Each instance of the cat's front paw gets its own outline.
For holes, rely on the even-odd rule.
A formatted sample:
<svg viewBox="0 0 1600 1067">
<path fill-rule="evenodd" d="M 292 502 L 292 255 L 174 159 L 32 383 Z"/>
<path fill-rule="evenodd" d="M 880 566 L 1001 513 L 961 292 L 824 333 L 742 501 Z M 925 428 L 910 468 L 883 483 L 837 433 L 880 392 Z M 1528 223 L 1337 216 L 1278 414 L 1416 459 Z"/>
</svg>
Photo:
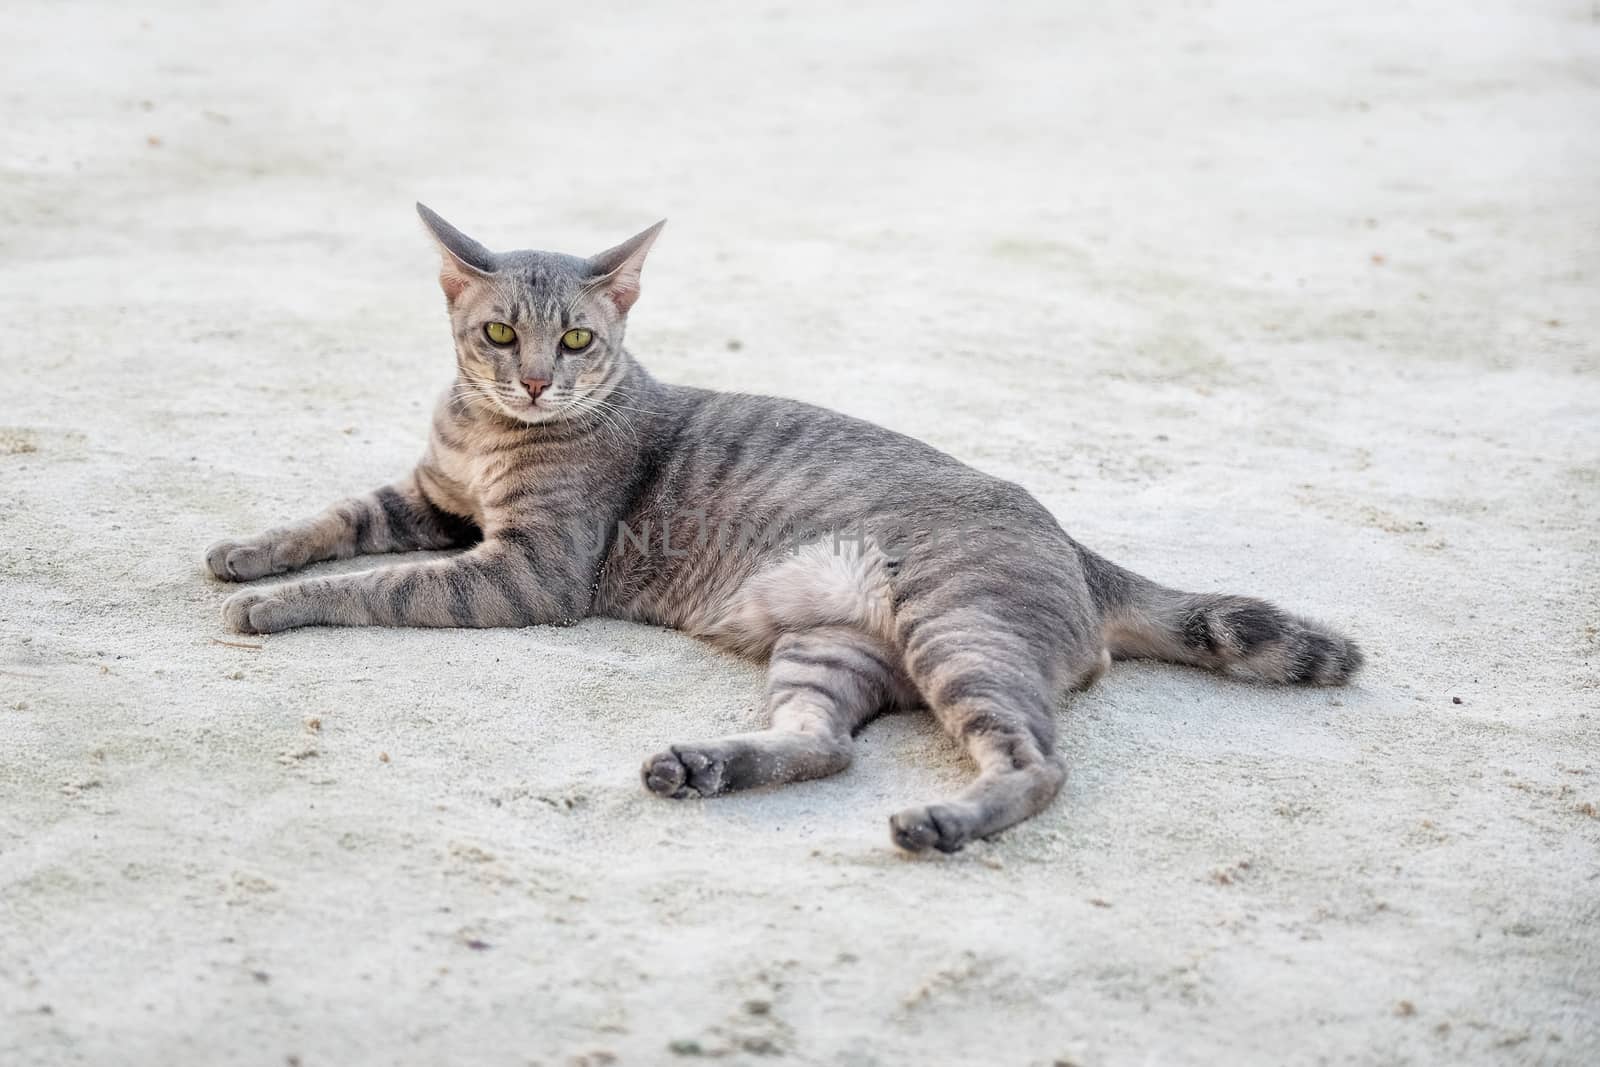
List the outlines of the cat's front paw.
<svg viewBox="0 0 1600 1067">
<path fill-rule="evenodd" d="M 232 595 L 224 602 L 222 610 L 225 623 L 235 631 L 247 634 L 263 634 L 281 631 L 305 624 L 305 620 L 300 618 L 289 600 L 281 595 L 282 586 L 275 589 L 247 590 Z"/>
<path fill-rule="evenodd" d="M 224 581 L 247 581 L 275 573 L 281 573 L 289 568 L 283 565 L 275 565 L 270 545 L 236 540 L 222 540 L 209 547 L 205 555 L 206 566 L 212 575 Z"/>
<path fill-rule="evenodd" d="M 725 766 L 722 760 L 713 755 L 701 752 L 687 746 L 675 746 L 646 760 L 641 771 L 642 780 L 649 790 L 659 795 L 675 799 L 712 796 L 723 791 Z"/>
</svg>

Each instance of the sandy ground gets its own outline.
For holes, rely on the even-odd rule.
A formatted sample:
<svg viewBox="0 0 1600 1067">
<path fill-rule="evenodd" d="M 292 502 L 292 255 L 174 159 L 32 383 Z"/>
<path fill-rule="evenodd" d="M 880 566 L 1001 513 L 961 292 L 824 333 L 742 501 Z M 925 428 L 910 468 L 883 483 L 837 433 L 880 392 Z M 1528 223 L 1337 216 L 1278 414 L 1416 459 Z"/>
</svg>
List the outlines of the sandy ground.
<svg viewBox="0 0 1600 1067">
<path fill-rule="evenodd" d="M 1018 5 L 791 5 L 526 12 L 527 5 L 388 4 L 382 16 L 303 5 L 8 4 L 0 14 L 0 252 L 0 1063 L 21 1064 L 722 1063 L 1593 1063 L 1600 1054 L 1600 534 L 1600 20 L 1585 2 L 1398 3 Z M 1195 589 L 1258 592 L 1329 619 L 1366 643 L 1371 669 L 1348 691 L 1284 691 L 1129 663 L 1059 711 L 1072 777 L 1046 816 L 952 858 L 906 860 L 888 847 L 886 815 L 957 790 L 969 771 L 926 717 L 898 716 L 869 728 L 851 771 L 827 782 L 698 804 L 656 801 L 639 787 L 638 761 L 662 745 L 752 725 L 757 671 L 677 635 L 617 623 L 496 632 L 308 630 L 228 645 L 200 550 L 384 482 L 414 461 L 451 358 L 416 197 L 491 244 L 594 251 L 668 215 L 630 336 L 635 353 L 671 380 L 799 396 L 878 420 L 1031 487 L 1079 538 L 1147 574 Z"/>
</svg>

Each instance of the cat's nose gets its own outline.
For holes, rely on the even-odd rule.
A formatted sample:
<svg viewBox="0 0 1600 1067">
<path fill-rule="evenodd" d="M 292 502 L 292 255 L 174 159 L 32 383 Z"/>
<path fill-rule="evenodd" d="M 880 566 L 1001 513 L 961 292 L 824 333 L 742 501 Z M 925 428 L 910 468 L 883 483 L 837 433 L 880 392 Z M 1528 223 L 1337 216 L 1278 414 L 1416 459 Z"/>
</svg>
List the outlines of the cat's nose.
<svg viewBox="0 0 1600 1067">
<path fill-rule="evenodd" d="M 532 400 L 536 400 L 551 385 L 550 380 L 545 379 L 526 378 L 521 381 Z"/>
</svg>

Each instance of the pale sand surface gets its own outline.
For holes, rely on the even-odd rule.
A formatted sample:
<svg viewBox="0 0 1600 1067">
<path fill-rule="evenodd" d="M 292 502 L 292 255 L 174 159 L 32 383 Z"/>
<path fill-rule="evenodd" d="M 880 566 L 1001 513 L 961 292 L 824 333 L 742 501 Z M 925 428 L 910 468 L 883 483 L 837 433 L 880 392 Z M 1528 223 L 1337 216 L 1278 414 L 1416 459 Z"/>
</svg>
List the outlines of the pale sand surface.
<svg viewBox="0 0 1600 1067">
<path fill-rule="evenodd" d="M 577 6 L 398 4 L 330 16 L 321 4 L 7 3 L 0 23 L 0 1064 L 690 1063 L 999 1064 L 1595 1062 L 1600 1053 L 1600 576 L 1600 23 L 1587 2 L 900 5 Z M 664 745 L 754 724 L 757 670 L 675 634 L 615 623 L 510 632 L 304 630 L 228 647 L 201 549 L 383 483 L 414 461 L 450 361 L 432 254 L 410 209 L 418 197 L 488 244 L 596 251 L 666 214 L 630 345 L 663 378 L 806 398 L 880 421 L 1029 487 L 1085 542 L 1155 577 L 1195 589 L 1256 592 L 1327 619 L 1363 640 L 1371 667 L 1343 692 L 1253 688 L 1179 668 L 1125 664 L 1058 713 L 1071 779 L 1045 816 L 952 858 L 905 860 L 888 847 L 887 815 L 955 791 L 970 771 L 925 716 L 895 716 L 866 730 L 856 765 L 835 780 L 704 803 L 663 803 L 640 789 L 638 761 Z"/>
</svg>

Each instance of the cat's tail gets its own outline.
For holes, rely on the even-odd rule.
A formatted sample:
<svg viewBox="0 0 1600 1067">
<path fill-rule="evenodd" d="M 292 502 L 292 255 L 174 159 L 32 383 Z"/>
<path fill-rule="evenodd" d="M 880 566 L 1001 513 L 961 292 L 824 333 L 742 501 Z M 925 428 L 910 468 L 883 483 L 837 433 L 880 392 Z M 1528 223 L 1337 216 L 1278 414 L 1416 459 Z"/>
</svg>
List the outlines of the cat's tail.
<svg viewBox="0 0 1600 1067">
<path fill-rule="evenodd" d="M 1346 683 L 1362 666 L 1364 658 L 1355 642 L 1323 625 L 1291 614 L 1261 599 L 1235 595 L 1187 593 L 1165 588 L 1078 546 L 1090 592 L 1099 612 L 1106 647 L 1114 658 L 1146 658 L 1191 665 L 1280 683 L 1334 685 Z"/>
</svg>

